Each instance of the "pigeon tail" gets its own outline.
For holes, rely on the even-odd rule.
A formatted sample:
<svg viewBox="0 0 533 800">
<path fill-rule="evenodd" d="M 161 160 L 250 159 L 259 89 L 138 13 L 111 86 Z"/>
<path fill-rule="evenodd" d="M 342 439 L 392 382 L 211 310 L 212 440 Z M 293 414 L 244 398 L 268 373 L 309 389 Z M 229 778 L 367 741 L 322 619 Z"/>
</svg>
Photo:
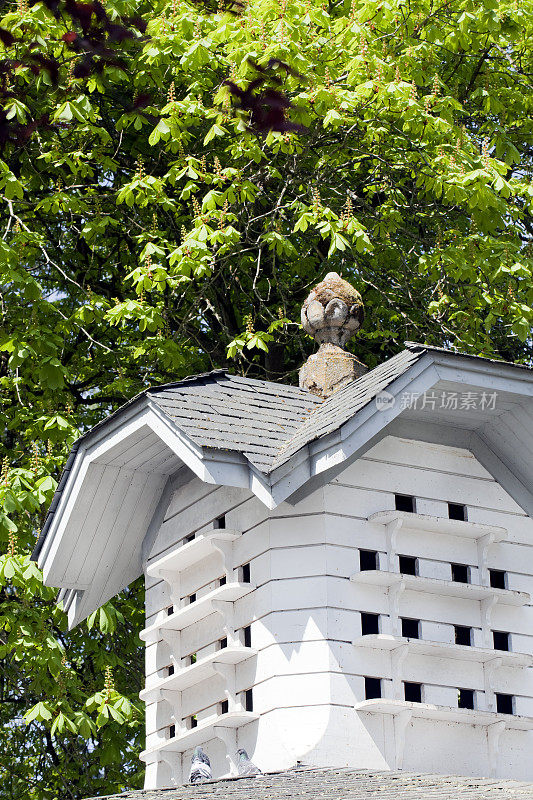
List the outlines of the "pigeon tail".
<svg viewBox="0 0 533 800">
<path fill-rule="evenodd" d="M 212 773 L 211 768 L 201 762 L 199 762 L 191 766 L 191 770 L 189 779 L 190 783 L 198 783 L 212 779 Z"/>
</svg>

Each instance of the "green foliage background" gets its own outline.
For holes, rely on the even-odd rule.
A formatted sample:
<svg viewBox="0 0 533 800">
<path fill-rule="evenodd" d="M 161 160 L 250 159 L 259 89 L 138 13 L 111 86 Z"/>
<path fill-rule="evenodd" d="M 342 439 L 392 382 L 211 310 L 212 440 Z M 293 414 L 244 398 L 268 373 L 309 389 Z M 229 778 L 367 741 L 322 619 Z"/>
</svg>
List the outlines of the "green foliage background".
<svg viewBox="0 0 533 800">
<path fill-rule="evenodd" d="M 396 352 L 405 338 L 528 363 L 531 357 L 532 287 L 532 65 L 533 3 L 529 0 L 391 0 L 382 2 L 301 0 L 251 0 L 238 16 L 176 0 L 105 0 L 111 17 L 138 13 L 148 21 L 147 35 L 120 44 L 122 63 L 80 80 L 73 77 L 74 56 L 61 39 L 73 26 L 67 15 L 56 20 L 42 4 L 4 3 L 1 25 L 14 33 L 17 42 L 1 56 L 23 63 L 30 48 L 60 61 L 59 84 L 20 65 L 4 108 L 22 124 L 50 115 L 27 142 L 7 144 L 0 159 L 0 379 L 2 430 L 0 601 L 0 798 L 77 798 L 141 786 L 143 775 L 136 757 L 143 739 L 142 714 L 137 698 L 142 678 L 142 653 L 136 632 L 142 627 L 143 599 L 140 581 L 72 633 L 29 555 L 72 440 L 146 385 L 225 365 L 252 376 L 290 380 L 312 346 L 297 329 L 299 307 L 310 286 L 330 270 L 338 270 L 362 292 L 368 318 L 354 348 L 370 367 Z M 289 63 L 303 78 L 278 73 L 294 105 L 290 118 L 308 127 L 306 133 L 257 135 L 231 104 L 225 78 L 244 86 L 257 75 L 246 59 L 264 64 L 274 57 Z"/>
</svg>

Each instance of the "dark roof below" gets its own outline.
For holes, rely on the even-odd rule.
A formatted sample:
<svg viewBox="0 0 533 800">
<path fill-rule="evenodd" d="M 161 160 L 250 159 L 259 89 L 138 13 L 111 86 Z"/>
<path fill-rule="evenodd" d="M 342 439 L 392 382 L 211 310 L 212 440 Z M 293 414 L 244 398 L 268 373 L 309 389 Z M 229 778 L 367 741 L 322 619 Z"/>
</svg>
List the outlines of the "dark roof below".
<svg viewBox="0 0 533 800">
<path fill-rule="evenodd" d="M 533 783 L 496 779 L 381 771 L 356 770 L 339 768 L 320 768 L 300 767 L 279 773 L 272 773 L 254 778 L 238 778 L 221 780 L 169 789 L 140 791 L 127 791 L 119 795 L 109 796 L 119 800 L 459 800 L 533 800 Z"/>
</svg>

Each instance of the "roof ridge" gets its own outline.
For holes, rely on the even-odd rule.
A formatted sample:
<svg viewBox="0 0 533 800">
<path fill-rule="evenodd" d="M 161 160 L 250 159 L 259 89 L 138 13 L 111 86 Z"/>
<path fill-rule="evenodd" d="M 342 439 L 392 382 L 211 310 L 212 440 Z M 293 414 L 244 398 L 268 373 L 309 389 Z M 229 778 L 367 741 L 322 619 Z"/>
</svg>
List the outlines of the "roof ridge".
<svg viewBox="0 0 533 800">
<path fill-rule="evenodd" d="M 173 388 L 190 383 L 193 383 L 201 379 L 209 378 L 224 375 L 231 377 L 230 373 L 224 368 L 218 368 L 212 370 L 187 376 L 184 378 L 177 381 L 173 381 L 163 384 L 158 384 L 146 388 L 143 392 L 148 393 L 154 391 L 159 391 L 165 389 Z"/>
<path fill-rule="evenodd" d="M 302 399 L 307 398 L 314 402 L 318 399 L 312 393 L 295 385 L 279 381 L 273 381 L 261 378 L 251 378 L 231 373 L 225 368 L 218 368 L 206 372 L 191 375 L 177 381 L 154 385 L 146 388 L 140 393 L 153 392 L 175 388 L 189 384 L 193 384 L 199 380 L 207 378 L 223 376 L 227 378 L 230 382 L 241 383 L 250 386 L 265 386 L 273 388 L 279 388 L 280 391 L 286 391 L 297 396 L 301 395 Z"/>
<path fill-rule="evenodd" d="M 472 353 L 464 352 L 458 349 L 453 345 L 447 348 L 435 345 L 424 344 L 407 341 L 403 345 L 410 351 L 430 352 L 432 351 L 452 356 L 456 356 L 480 361 L 491 364 L 509 366 L 521 369 L 529 370 L 533 370 L 533 365 L 511 361 L 501 358 L 495 358 L 487 356 L 483 356 Z"/>
<path fill-rule="evenodd" d="M 315 416 L 318 420 L 330 406 L 334 408 L 345 395 L 349 395 L 357 387 L 361 387 L 372 383 L 372 379 L 392 366 L 403 361 L 407 361 L 406 354 L 410 354 L 412 359 L 414 354 L 410 348 L 406 348 L 357 378 L 351 381 L 310 410 L 301 424 L 281 446 L 271 466 L 269 472 L 273 471 L 284 462 L 283 456 L 290 451 L 290 446 L 314 420 Z M 377 391 L 381 391 L 403 373 L 411 365 L 412 360 L 405 364 L 405 369 L 389 378 L 383 378 L 385 385 Z M 355 413 L 374 398 L 375 394 L 371 390 L 365 402 L 352 413 Z M 320 431 L 307 444 L 323 435 L 326 431 Z M 419 355 L 426 351 L 422 350 Z"/>
</svg>

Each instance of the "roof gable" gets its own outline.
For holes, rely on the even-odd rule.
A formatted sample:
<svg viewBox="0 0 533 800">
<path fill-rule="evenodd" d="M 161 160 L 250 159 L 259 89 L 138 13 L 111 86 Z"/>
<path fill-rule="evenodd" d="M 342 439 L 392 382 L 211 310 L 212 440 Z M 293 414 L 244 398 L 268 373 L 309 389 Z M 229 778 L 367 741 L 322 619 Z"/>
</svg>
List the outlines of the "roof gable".
<svg viewBox="0 0 533 800">
<path fill-rule="evenodd" d="M 298 428 L 292 438 L 287 441 L 278 453 L 272 465 L 272 470 L 280 466 L 307 444 L 336 431 L 359 411 L 405 372 L 413 364 L 420 358 L 421 352 L 405 350 L 397 355 L 340 389 L 312 411 Z"/>
<path fill-rule="evenodd" d="M 73 448 L 33 555 L 43 570 L 46 583 L 80 594 L 96 576 L 106 584 L 99 596 L 102 603 L 141 573 L 141 551 L 149 520 L 170 477 L 184 468 L 207 483 L 250 489 L 269 509 L 313 487 L 317 480 L 329 480 L 334 471 L 358 457 L 383 437 L 392 434 L 468 447 L 517 502 L 533 516 L 533 372 L 528 368 L 411 344 L 405 350 L 323 401 L 296 387 L 239 377 L 216 371 L 144 391 L 81 438 Z M 434 403 L 433 407 L 411 408 L 402 403 L 402 394 L 468 391 L 497 392 L 498 404 L 473 414 L 460 408 L 443 410 Z M 132 558 L 119 569 L 112 559 L 126 535 Z M 127 490 L 130 505 L 143 511 L 127 521 L 120 499 Z M 385 389 L 392 401 L 383 408 L 373 401 Z M 106 556 L 106 575 L 97 567 Z"/>
</svg>

